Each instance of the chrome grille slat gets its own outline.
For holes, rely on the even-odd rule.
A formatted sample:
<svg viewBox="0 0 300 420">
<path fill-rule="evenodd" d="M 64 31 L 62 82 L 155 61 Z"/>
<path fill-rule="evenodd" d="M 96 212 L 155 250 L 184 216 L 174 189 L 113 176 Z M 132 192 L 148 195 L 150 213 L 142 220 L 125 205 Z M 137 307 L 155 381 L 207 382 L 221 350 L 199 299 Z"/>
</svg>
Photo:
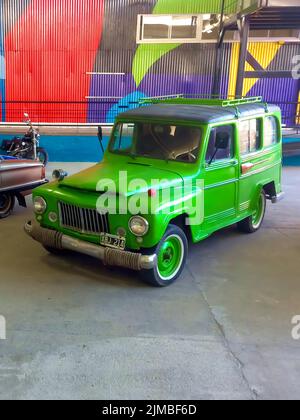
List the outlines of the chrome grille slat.
<svg viewBox="0 0 300 420">
<path fill-rule="evenodd" d="M 105 226 L 102 216 L 102 214 L 100 213 L 98 213 L 98 219 L 101 225 L 103 225 L 105 229 Z"/>
<path fill-rule="evenodd" d="M 77 218 L 76 218 L 78 229 L 81 225 L 80 210 L 77 206 L 76 208 L 76 209 Z"/>
<path fill-rule="evenodd" d="M 71 217 L 72 225 L 76 227 L 76 223 L 75 214 L 74 207 L 71 207 Z"/>
<path fill-rule="evenodd" d="M 83 211 L 83 217 L 84 231 L 87 232 L 89 231 L 87 219 L 87 214 L 86 209 L 82 209 Z"/>
<path fill-rule="evenodd" d="M 82 233 L 99 235 L 101 233 L 109 233 L 108 217 L 108 213 L 100 213 L 95 209 L 88 209 L 77 206 L 59 202 L 59 209 L 60 223 L 62 227 L 75 231 L 77 231 Z"/>
<path fill-rule="evenodd" d="M 90 214 L 89 210 L 86 210 L 86 215 L 87 225 L 88 229 L 86 230 L 91 231 L 92 231 L 91 221 L 90 218 Z"/>
<path fill-rule="evenodd" d="M 105 218 L 102 212 L 100 213 L 98 213 L 100 222 L 104 227 L 106 230 L 107 228 Z"/>
<path fill-rule="evenodd" d="M 97 223 L 97 214 L 96 216 L 95 212 L 91 212 L 91 214 L 93 222 L 94 230 L 99 231 L 99 225 Z"/>
<path fill-rule="evenodd" d="M 91 210 L 89 210 L 89 215 L 92 228 L 92 231 L 97 231 L 96 224 L 95 226 L 94 220 L 94 216 L 93 218 L 94 212 Z"/>
<path fill-rule="evenodd" d="M 99 226 L 103 226 L 102 225 L 104 226 L 104 231 L 107 232 L 108 232 L 106 229 L 105 225 L 102 223 L 102 218 L 100 214 L 100 213 L 97 212 L 97 222 Z"/>
<path fill-rule="evenodd" d="M 71 220 L 71 210 L 69 206 L 66 206 L 67 210 L 67 221 L 69 226 L 70 226 L 72 225 Z"/>
</svg>

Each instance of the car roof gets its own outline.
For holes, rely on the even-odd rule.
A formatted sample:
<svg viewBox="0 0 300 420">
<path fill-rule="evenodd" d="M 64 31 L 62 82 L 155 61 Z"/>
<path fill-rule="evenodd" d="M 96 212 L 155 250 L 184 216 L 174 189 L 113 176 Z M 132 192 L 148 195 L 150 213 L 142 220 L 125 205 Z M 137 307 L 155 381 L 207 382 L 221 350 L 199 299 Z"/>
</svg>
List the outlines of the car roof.
<svg viewBox="0 0 300 420">
<path fill-rule="evenodd" d="M 267 105 L 263 103 L 244 104 L 236 106 L 227 106 L 229 107 L 206 105 L 174 104 L 165 104 L 161 103 L 148 106 L 144 106 L 121 113 L 118 117 L 118 119 L 126 120 L 145 119 L 153 119 L 169 121 L 172 120 L 181 120 L 195 122 L 203 124 L 211 124 L 236 119 L 238 114 L 239 118 L 259 116 L 266 114 L 266 105 L 269 113 L 280 112 L 280 108 L 274 105 Z"/>
</svg>

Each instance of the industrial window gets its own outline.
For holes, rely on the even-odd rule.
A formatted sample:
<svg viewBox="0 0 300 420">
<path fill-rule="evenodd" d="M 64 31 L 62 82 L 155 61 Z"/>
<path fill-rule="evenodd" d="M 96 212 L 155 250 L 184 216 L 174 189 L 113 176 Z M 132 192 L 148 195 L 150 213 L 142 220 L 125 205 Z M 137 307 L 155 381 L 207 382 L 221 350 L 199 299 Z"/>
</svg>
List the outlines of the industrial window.
<svg viewBox="0 0 300 420">
<path fill-rule="evenodd" d="M 240 154 L 243 155 L 256 152 L 261 149 L 261 119 L 253 119 L 249 120 L 240 122 L 239 129 L 239 134 Z"/>
<path fill-rule="evenodd" d="M 264 135 L 264 146 L 267 147 L 275 144 L 279 141 L 278 128 L 278 123 L 276 118 L 272 116 L 265 118 Z"/>
<path fill-rule="evenodd" d="M 299 37 L 300 33 L 299 30 L 287 29 L 276 29 L 274 30 L 251 30 L 250 33 L 250 39 L 266 41 L 275 40 L 285 40 L 298 41 L 299 43 Z"/>
<path fill-rule="evenodd" d="M 137 39 L 137 43 L 191 43 L 200 42 L 202 38 L 203 22 L 203 15 L 139 15 L 138 18 Z"/>
</svg>

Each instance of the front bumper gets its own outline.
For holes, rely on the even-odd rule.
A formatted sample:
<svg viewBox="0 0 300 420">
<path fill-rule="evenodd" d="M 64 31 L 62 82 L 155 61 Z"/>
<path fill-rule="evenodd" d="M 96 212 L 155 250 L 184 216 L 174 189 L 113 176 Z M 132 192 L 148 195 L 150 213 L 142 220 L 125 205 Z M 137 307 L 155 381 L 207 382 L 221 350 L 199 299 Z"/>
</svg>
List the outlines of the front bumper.
<svg viewBox="0 0 300 420">
<path fill-rule="evenodd" d="M 26 233 L 35 240 L 45 246 L 61 250 L 68 250 L 84 254 L 95 258 L 102 261 L 106 265 L 117 266 L 131 269 L 139 271 L 152 269 L 156 266 L 157 258 L 156 254 L 150 255 L 146 255 L 124 251 L 96 245 L 72 237 L 57 231 L 44 228 L 34 222 L 29 221 L 24 228 Z"/>
</svg>

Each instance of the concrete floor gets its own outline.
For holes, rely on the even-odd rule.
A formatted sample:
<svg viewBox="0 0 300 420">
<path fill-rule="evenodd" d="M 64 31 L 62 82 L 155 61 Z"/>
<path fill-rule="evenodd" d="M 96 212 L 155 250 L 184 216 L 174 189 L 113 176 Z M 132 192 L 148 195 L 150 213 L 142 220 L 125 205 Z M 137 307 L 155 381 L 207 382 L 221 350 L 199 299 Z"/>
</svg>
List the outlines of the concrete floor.
<svg viewBox="0 0 300 420">
<path fill-rule="evenodd" d="M 0 287 L 0 313 L 7 319 L 7 341 L 0 341 L 0 399 L 8 399 L 191 399 L 300 399 L 300 341 L 293 341 L 291 334 L 293 316 L 300 313 L 300 279 L 299 275 L 300 235 L 300 168 L 287 168 L 284 172 L 284 185 L 287 196 L 285 201 L 275 206 L 269 205 L 263 230 L 253 236 L 242 235 L 232 228 L 218 233 L 204 242 L 192 247 L 187 268 L 180 281 L 170 288 L 154 289 L 142 284 L 134 273 L 117 270 L 110 271 L 92 259 L 75 255 L 64 258 L 50 256 L 36 243 L 26 237 L 22 230 L 23 222 L 30 217 L 32 211 L 18 208 L 12 217 L 1 222 Z"/>
</svg>

